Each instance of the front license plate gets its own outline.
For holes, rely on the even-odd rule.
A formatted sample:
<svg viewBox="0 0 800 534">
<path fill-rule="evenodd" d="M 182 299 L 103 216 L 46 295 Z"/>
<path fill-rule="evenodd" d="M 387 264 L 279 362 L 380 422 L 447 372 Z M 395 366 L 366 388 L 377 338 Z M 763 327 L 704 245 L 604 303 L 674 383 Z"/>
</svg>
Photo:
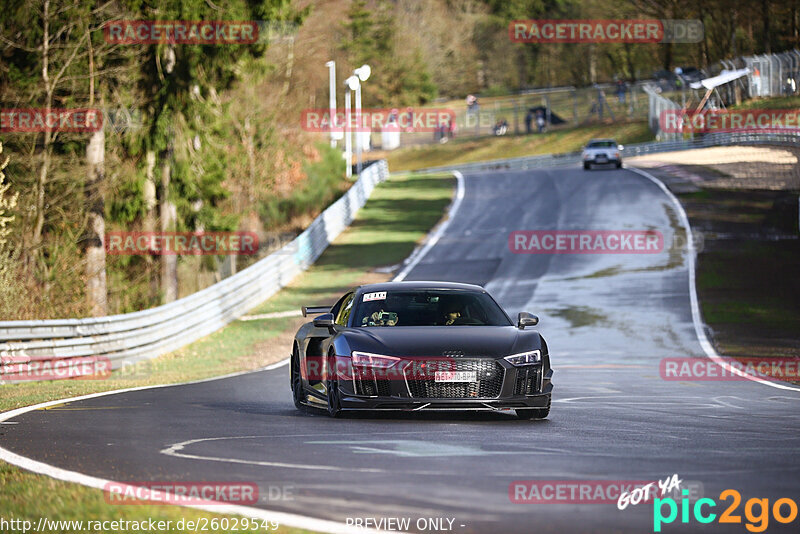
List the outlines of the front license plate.
<svg viewBox="0 0 800 534">
<path fill-rule="evenodd" d="M 434 376 L 435 382 L 473 382 L 477 381 L 477 371 L 437 371 Z"/>
</svg>

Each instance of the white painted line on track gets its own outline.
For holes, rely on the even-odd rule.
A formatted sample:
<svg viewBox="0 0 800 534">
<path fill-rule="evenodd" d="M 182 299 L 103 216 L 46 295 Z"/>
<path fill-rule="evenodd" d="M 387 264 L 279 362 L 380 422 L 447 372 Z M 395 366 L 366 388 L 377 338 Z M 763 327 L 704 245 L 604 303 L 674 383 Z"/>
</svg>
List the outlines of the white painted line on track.
<svg viewBox="0 0 800 534">
<path fill-rule="evenodd" d="M 302 464 L 256 460 L 250 460 L 235 458 L 230 458 L 196 455 L 184 452 L 185 447 L 204 442 L 226 440 L 266 438 L 270 436 L 230 436 L 226 437 L 220 437 L 204 438 L 189 440 L 173 444 L 161 450 L 160 453 L 166 455 L 180 458 L 233 463 L 296 469 L 328 471 L 362 472 L 369 473 L 385 473 L 387 470 L 375 468 L 348 468 L 342 467 L 311 464 Z"/>
<path fill-rule="evenodd" d="M 465 196 L 465 191 L 464 178 L 461 172 L 457 171 L 451 171 L 457 181 L 457 189 L 454 200 L 448 211 L 448 216 L 428 239 L 425 245 L 415 254 L 413 254 L 406 266 L 402 270 L 392 281 L 403 281 L 408 274 L 414 269 L 423 258 L 436 244 L 442 236 L 456 214 Z"/>
<path fill-rule="evenodd" d="M 235 505 L 208 500 L 201 503 L 182 506 L 214 513 L 240 515 L 279 523 L 280 525 L 333 534 L 378 534 L 383 531 L 360 528 L 329 520 L 317 519 L 296 514 L 268 510 L 251 506 Z M 118 482 L 91 476 L 57 467 L 22 456 L 0 447 L 0 460 L 30 471 L 64 481 L 102 490 L 109 484 Z M 242 371 L 221 376 L 176 384 L 164 384 L 127 388 L 50 401 L 5 412 L 0 413 L 0 423 L 5 423 L 10 419 L 26 413 L 55 405 L 128 392 L 195 384 L 219 380 L 250 373 L 256 371 Z M 276 369 L 290 363 L 288 358 L 257 370 L 260 371 Z"/>
<path fill-rule="evenodd" d="M 695 332 L 700 345 L 707 357 L 724 369 L 741 376 L 749 380 L 779 389 L 795 391 L 800 391 L 800 388 L 771 381 L 745 373 L 729 364 L 726 360 L 717 353 L 704 331 L 696 288 L 696 271 L 695 266 L 697 251 L 694 245 L 692 231 L 687 214 L 677 197 L 668 189 L 664 183 L 654 176 L 647 172 L 636 168 L 626 166 L 625 168 L 649 180 L 659 187 L 673 203 L 677 209 L 681 221 L 687 233 L 690 305 Z"/>
</svg>

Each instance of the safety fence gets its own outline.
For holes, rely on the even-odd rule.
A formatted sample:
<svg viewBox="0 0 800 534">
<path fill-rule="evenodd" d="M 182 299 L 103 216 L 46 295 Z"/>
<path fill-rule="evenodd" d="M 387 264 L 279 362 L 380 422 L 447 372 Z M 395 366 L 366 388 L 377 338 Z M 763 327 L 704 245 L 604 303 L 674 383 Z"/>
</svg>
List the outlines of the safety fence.
<svg viewBox="0 0 800 534">
<path fill-rule="evenodd" d="M 751 71 L 747 76 L 747 88 L 749 97 L 765 97 L 788 96 L 799 94 L 800 90 L 800 51 L 796 50 L 775 54 L 747 56 L 724 62 L 730 68 L 747 68 Z"/>
<path fill-rule="evenodd" d="M 766 145 L 773 146 L 800 147 L 800 132 L 774 133 L 750 132 L 736 132 L 732 133 L 713 133 L 691 139 L 624 145 L 623 156 L 625 158 L 657 153 L 721 146 L 746 145 Z M 419 171 L 426 173 L 458 170 L 462 172 L 481 172 L 495 170 L 524 170 L 564 165 L 573 165 L 581 162 L 581 152 L 565 153 L 492 160 L 482 162 L 458 164 L 429 168 Z"/>
<path fill-rule="evenodd" d="M 60 376 L 73 376 L 80 372 L 71 373 L 70 368 L 81 369 L 94 362 L 110 363 L 111 368 L 119 368 L 124 364 L 159 356 L 179 348 L 210 334 L 237 318 L 275 293 L 316 260 L 333 240 L 352 222 L 357 212 L 366 202 L 376 185 L 389 177 L 387 161 L 381 160 L 365 169 L 349 190 L 314 220 L 295 240 L 251 266 L 220 282 L 186 297 L 159 307 L 132 313 L 94 318 L 18 321 L 0 321 L 0 381 L 13 380 L 30 375 L 32 367 L 59 369 Z"/>
<path fill-rule="evenodd" d="M 618 84 L 606 83 L 580 88 L 570 86 L 533 89 L 511 95 L 482 97 L 470 108 L 463 102 L 451 102 L 435 106 L 452 110 L 455 124 L 452 131 L 417 131 L 401 132 L 400 145 L 405 146 L 447 142 L 452 136 L 460 139 L 490 136 L 529 134 L 582 125 L 643 120 L 648 114 L 648 95 L 643 91 L 648 82 Z M 375 131 L 371 138 L 374 148 L 383 148 L 381 134 Z M 399 109 L 400 114 L 406 113 L 404 109 Z"/>
<path fill-rule="evenodd" d="M 671 110 L 680 110 L 681 106 L 675 102 L 658 93 L 653 87 L 645 87 L 644 90 L 648 95 L 649 99 L 648 112 L 648 125 L 651 131 L 656 135 L 656 139 L 660 141 L 673 140 L 677 140 L 683 135 L 679 132 L 668 133 L 661 130 L 661 118 L 666 111 Z"/>
</svg>

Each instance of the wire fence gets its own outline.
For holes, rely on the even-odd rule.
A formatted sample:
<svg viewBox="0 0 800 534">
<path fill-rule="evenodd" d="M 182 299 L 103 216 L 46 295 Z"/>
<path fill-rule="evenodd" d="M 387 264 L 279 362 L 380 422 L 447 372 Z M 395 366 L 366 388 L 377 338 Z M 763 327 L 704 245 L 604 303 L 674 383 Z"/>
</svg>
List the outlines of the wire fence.
<svg viewBox="0 0 800 534">
<path fill-rule="evenodd" d="M 794 96 L 800 94 L 800 51 L 796 50 L 766 55 L 744 56 L 729 60 L 724 60 L 710 68 L 710 74 L 715 76 L 725 71 L 747 69 L 746 75 L 723 85 L 716 87 L 708 100 L 703 100 L 701 94 L 708 90 L 704 88 L 687 90 L 684 85 L 679 92 L 663 93 L 657 85 L 646 86 L 642 89 L 648 93 L 649 104 L 648 123 L 657 140 L 674 140 L 684 136 L 679 132 L 663 132 L 659 119 L 664 111 L 686 109 L 689 102 L 698 103 L 705 102 L 704 107 L 708 109 L 717 109 L 741 104 L 745 100 L 760 98 Z"/>
<path fill-rule="evenodd" d="M 572 86 L 532 90 L 515 95 L 480 98 L 475 106 L 467 106 L 466 102 L 449 103 L 445 106 L 455 113 L 455 130 L 446 132 L 403 132 L 400 137 L 403 146 L 447 142 L 451 137 L 466 138 L 476 138 L 495 135 L 511 135 L 530 134 L 584 125 L 644 120 L 648 115 L 648 96 L 644 89 L 646 83 L 638 82 L 634 84 L 598 84 L 592 87 L 578 88 Z M 371 139 L 373 148 L 382 148 L 380 133 L 374 132 Z"/>
<path fill-rule="evenodd" d="M 742 57 L 726 62 L 730 66 L 736 68 L 747 68 L 751 71 L 747 76 L 747 95 L 751 98 L 789 96 L 800 94 L 800 88 L 797 84 L 800 80 L 800 52 L 796 49 L 791 51 L 776 54 L 749 56 Z"/>
<path fill-rule="evenodd" d="M 657 121 L 664 110 L 685 108 L 688 104 L 700 102 L 706 89 L 692 89 L 686 79 L 671 73 L 661 74 L 667 78 L 638 81 L 634 83 L 607 83 L 581 88 L 571 86 L 530 90 L 514 95 L 481 97 L 473 107 L 462 101 L 446 105 L 455 112 L 455 128 L 450 131 L 418 132 L 402 132 L 400 144 L 404 146 L 447 142 L 454 137 L 471 139 L 488 136 L 531 134 L 585 125 L 646 120 L 658 140 L 675 140 L 680 134 L 661 132 Z M 800 94 L 800 51 L 793 50 L 782 53 L 758 56 L 745 56 L 720 62 L 701 72 L 704 78 L 714 76 L 725 70 L 751 69 L 746 76 L 717 88 L 707 104 L 712 107 L 731 106 L 747 99 L 761 97 L 790 96 Z M 374 132 L 371 137 L 372 148 L 382 148 L 380 132 Z"/>
</svg>

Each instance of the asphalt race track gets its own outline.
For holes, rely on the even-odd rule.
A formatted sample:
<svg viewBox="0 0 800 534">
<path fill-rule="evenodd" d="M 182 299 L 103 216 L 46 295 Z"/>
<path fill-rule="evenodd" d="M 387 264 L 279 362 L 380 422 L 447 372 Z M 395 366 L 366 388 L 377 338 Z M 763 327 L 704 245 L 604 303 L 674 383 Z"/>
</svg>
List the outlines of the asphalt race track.
<svg viewBox="0 0 800 534">
<path fill-rule="evenodd" d="M 288 366 L 202 383 L 105 396 L 20 415 L 2 429 L 1 446 L 21 455 L 66 469 L 111 480 L 254 481 L 261 487 L 258 507 L 344 522 L 349 518 L 409 517 L 414 531 L 417 518 L 453 518 L 452 531 L 490 533 L 653 532 L 652 505 L 640 504 L 619 512 L 615 504 L 517 504 L 509 499 L 509 485 L 516 480 L 656 480 L 677 474 L 717 502 L 717 516 L 727 507 L 718 497 L 727 488 L 738 490 L 743 498 L 790 498 L 800 503 L 800 393 L 748 381 L 665 381 L 659 375 L 659 362 L 664 357 L 705 356 L 697 340 L 692 320 L 687 253 L 676 207 L 657 185 L 630 171 L 558 168 L 536 171 L 466 175 L 464 200 L 441 238 L 406 279 L 436 279 L 484 284 L 510 315 L 522 310 L 537 313 L 552 356 L 555 390 L 551 416 L 545 421 L 519 421 L 511 413 L 358 415 L 335 421 L 322 414 L 297 412 L 291 403 Z M 666 249 L 658 254 L 511 254 L 507 240 L 511 231 L 548 229 L 575 230 L 660 230 L 665 237 Z M 702 525 L 693 519 L 664 526 L 663 532 L 748 532 L 742 503 L 734 515 L 742 516 L 742 524 Z M 768 532 L 796 531 L 800 519 L 783 526 L 770 517 Z M 291 498 L 280 498 L 268 488 L 291 488 Z"/>
</svg>

